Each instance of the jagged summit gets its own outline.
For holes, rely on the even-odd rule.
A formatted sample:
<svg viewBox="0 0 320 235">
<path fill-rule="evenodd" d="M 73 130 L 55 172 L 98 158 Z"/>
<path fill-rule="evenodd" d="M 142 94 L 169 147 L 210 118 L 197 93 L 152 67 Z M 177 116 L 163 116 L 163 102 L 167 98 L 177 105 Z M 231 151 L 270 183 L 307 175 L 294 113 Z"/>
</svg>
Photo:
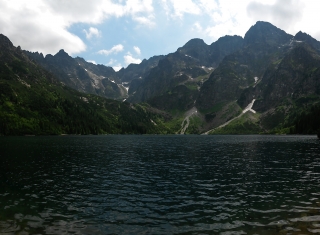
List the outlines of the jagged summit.
<svg viewBox="0 0 320 235">
<path fill-rule="evenodd" d="M 196 47 L 200 46 L 207 45 L 204 41 L 204 40 L 199 38 L 195 38 L 190 40 L 182 47 Z"/>
<path fill-rule="evenodd" d="M 241 36 L 237 35 L 226 35 L 224 36 L 219 38 L 216 42 L 212 43 L 212 44 L 216 43 L 220 43 L 224 41 L 237 40 L 243 40 L 243 39 Z"/>
<path fill-rule="evenodd" d="M 69 54 L 64 51 L 64 49 L 60 49 L 58 53 L 55 54 L 55 56 L 64 57 L 70 57 Z"/>
<path fill-rule="evenodd" d="M 313 47 L 317 50 L 320 50 L 320 42 L 310 36 L 309 34 L 299 31 L 294 37 L 294 40 L 297 42 L 303 42 L 307 43 Z"/>
<path fill-rule="evenodd" d="M 263 43 L 271 45 L 282 44 L 287 43 L 293 36 L 280 29 L 268 22 L 258 21 L 256 24 L 251 27 L 250 28 L 245 35 L 244 39 L 244 43 L 245 45 L 257 43 Z"/>
<path fill-rule="evenodd" d="M 0 46 L 3 47 L 13 47 L 13 45 L 11 41 L 10 42 L 9 38 L 2 34 L 0 34 Z"/>
</svg>

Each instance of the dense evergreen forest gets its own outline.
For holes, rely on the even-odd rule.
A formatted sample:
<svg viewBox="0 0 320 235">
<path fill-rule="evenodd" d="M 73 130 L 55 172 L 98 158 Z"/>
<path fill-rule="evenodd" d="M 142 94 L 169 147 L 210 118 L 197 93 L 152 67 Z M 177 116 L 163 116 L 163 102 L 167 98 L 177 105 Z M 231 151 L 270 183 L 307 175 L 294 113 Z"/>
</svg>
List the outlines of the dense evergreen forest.
<svg viewBox="0 0 320 235">
<path fill-rule="evenodd" d="M 296 118 L 294 122 L 294 128 L 291 133 L 294 134 L 311 134 L 320 133 L 320 104 L 318 103 L 303 111 L 300 115 L 299 114 Z"/>
<path fill-rule="evenodd" d="M 162 125 L 163 116 L 150 112 L 148 106 L 139 104 L 133 105 L 126 102 L 120 102 L 93 95 L 81 93 L 61 84 L 53 75 L 43 69 L 32 61 L 21 52 L 20 48 L 13 47 L 10 41 L 6 41 L 6 38 L 0 38 L 6 42 L 7 47 L 1 48 L 0 57 L 0 135 L 46 135 L 69 134 L 129 134 L 170 133 L 169 129 Z"/>
</svg>

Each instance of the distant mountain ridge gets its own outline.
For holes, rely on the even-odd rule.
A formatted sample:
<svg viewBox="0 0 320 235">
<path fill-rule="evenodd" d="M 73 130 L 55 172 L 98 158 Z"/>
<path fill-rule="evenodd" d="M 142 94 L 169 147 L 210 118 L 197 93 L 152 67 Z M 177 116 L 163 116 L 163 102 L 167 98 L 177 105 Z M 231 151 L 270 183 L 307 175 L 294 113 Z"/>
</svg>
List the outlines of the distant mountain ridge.
<svg viewBox="0 0 320 235">
<path fill-rule="evenodd" d="M 192 39 L 172 53 L 162 56 L 155 56 L 143 61 L 139 64 L 133 64 L 116 72 L 110 67 L 89 63 L 81 58 L 73 58 L 61 49 L 56 55 L 44 55 L 38 53 L 24 52 L 30 59 L 31 63 L 37 63 L 54 75 L 52 79 L 57 83 L 62 83 L 79 91 L 100 96 L 138 104 L 142 103 L 163 117 L 162 122 L 177 133 L 202 133 L 207 132 L 218 133 L 315 133 L 320 127 L 320 121 L 310 118 L 320 110 L 320 42 L 309 35 L 300 31 L 293 36 L 267 22 L 259 21 L 247 31 L 244 38 L 237 36 L 223 36 L 209 46 L 200 38 Z M 249 104 L 253 104 L 248 113 L 242 113 Z M 10 47 L 10 42 L 4 41 L 3 45 Z M 222 125 L 231 120 L 230 125 Z"/>
<path fill-rule="evenodd" d="M 202 39 L 192 39 L 174 53 L 164 56 L 153 56 L 147 60 L 145 59 L 139 64 L 130 64 L 127 68 L 123 68 L 117 72 L 110 67 L 102 65 L 96 65 L 87 62 L 81 58 L 72 58 L 62 49 L 55 55 L 48 55 L 44 57 L 42 53 L 25 51 L 27 55 L 46 69 L 55 74 L 61 82 L 79 91 L 103 96 L 108 98 L 119 99 L 127 98 L 137 92 L 132 101 L 138 102 L 143 101 L 151 97 L 153 95 L 142 94 L 138 97 L 142 92 L 140 88 L 149 75 L 152 69 L 157 67 L 160 60 L 167 59 L 176 65 L 180 61 L 186 72 L 190 75 L 206 74 L 201 67 L 206 67 L 207 70 L 215 68 L 226 55 L 242 46 L 243 39 L 239 36 L 226 36 L 207 46 Z M 187 67 L 193 67 L 196 65 L 197 72 L 186 70 Z"/>
<path fill-rule="evenodd" d="M 62 48 L 57 54 L 53 55 L 48 54 L 44 57 L 42 53 L 34 52 L 24 51 L 29 57 L 49 71 L 56 75 L 62 83 L 79 91 L 91 94 L 96 94 L 107 98 L 118 99 L 123 99 L 128 97 L 129 86 L 132 80 L 138 80 L 145 76 L 149 69 L 157 65 L 162 56 L 154 56 L 148 60 L 144 60 L 139 64 L 131 64 L 125 69 L 121 69 L 118 73 L 111 67 L 105 66 L 100 64 L 96 65 L 86 61 L 82 58 L 79 57 L 73 58 L 66 53 Z"/>
<path fill-rule="evenodd" d="M 62 82 L 53 73 L 46 70 L 32 59 L 19 47 L 14 47 L 10 40 L 5 36 L 0 33 L 0 135 L 48 135 L 71 134 L 141 134 L 170 133 L 170 129 L 162 125 L 163 116 L 160 111 L 155 112 L 147 106 L 137 105 L 117 101 L 90 94 L 82 93 L 60 83 Z M 69 63 L 74 66 L 74 60 L 69 58 L 64 51 L 60 51 L 55 59 L 63 63 Z M 86 62 L 76 59 L 80 64 Z M 79 73 L 83 70 L 79 69 L 75 71 Z"/>
</svg>

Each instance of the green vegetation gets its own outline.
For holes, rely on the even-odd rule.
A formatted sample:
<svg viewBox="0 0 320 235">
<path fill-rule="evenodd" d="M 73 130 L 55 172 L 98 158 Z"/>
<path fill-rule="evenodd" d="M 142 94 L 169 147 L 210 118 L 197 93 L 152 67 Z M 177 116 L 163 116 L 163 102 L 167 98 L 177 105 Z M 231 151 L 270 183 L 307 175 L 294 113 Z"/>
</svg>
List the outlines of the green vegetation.
<svg viewBox="0 0 320 235">
<path fill-rule="evenodd" d="M 55 81 L 54 77 L 36 65 L 24 58 L 23 54 L 19 54 L 12 51 L 5 62 L 0 63 L 0 135 L 47 135 L 70 134 L 136 134 L 169 133 L 172 131 L 163 124 L 163 117 L 159 114 L 150 112 L 147 107 L 140 105 L 133 105 L 126 102 L 120 102 L 103 98 L 98 96 L 81 93 L 62 85 Z"/>
<path fill-rule="evenodd" d="M 204 124 L 204 122 L 202 118 L 196 115 L 194 115 L 189 118 L 189 126 L 186 131 L 186 134 L 200 134 L 200 129 Z"/>
<path fill-rule="evenodd" d="M 295 134 L 315 134 L 320 131 L 320 104 L 319 102 L 310 106 L 299 114 L 296 117 L 293 123 L 293 127 L 291 128 L 290 129 L 290 133 Z"/>
<path fill-rule="evenodd" d="M 164 126 L 152 124 L 151 119 L 155 122 L 162 120 L 158 116 L 148 112 L 138 105 L 132 106 L 126 102 L 122 103 L 92 95 L 83 94 L 65 87 L 59 87 L 43 83 L 40 85 L 32 84 L 30 88 L 26 88 L 19 84 L 13 84 L 10 82 L 0 82 L 0 90 L 4 87 L 12 93 L 8 96 L 1 94 L 0 103 L 0 133 L 4 135 L 12 135 L 35 134 L 39 135 L 56 134 L 115 134 L 119 133 L 123 134 L 128 133 L 161 133 L 162 130 L 168 132 Z"/>
<path fill-rule="evenodd" d="M 175 134 L 180 128 L 181 130 L 181 124 L 184 119 L 185 118 L 180 117 L 182 118 L 174 118 L 170 121 L 165 123 L 166 127 L 169 129 L 174 131 Z"/>
<path fill-rule="evenodd" d="M 279 105 L 276 108 L 271 110 L 260 118 L 261 120 L 261 124 L 268 134 L 316 134 L 320 127 L 320 121 L 318 121 L 320 112 L 320 99 L 318 95 L 312 94 L 313 95 L 304 96 L 300 97 L 294 101 L 289 99 L 286 99 Z"/>
<path fill-rule="evenodd" d="M 190 90 L 198 90 L 198 85 L 196 83 L 192 82 L 189 82 L 184 85 Z"/>
<path fill-rule="evenodd" d="M 207 73 L 209 74 L 202 75 L 195 78 L 195 81 L 199 82 L 202 81 L 204 82 L 205 81 L 208 79 L 214 70 L 211 70 Z"/>
<path fill-rule="evenodd" d="M 212 107 L 210 109 L 200 110 L 202 114 L 203 113 L 209 113 L 207 114 L 218 112 L 222 110 L 226 104 L 226 102 L 220 102 L 216 104 Z"/>
<path fill-rule="evenodd" d="M 241 114 L 242 110 L 240 109 L 238 104 L 236 103 L 238 102 L 232 102 L 227 105 L 225 110 L 222 115 L 222 118 L 226 118 L 231 116 L 231 118 L 235 117 Z M 239 110 L 236 112 L 235 114 L 235 110 Z"/>
<path fill-rule="evenodd" d="M 221 128 L 219 128 L 209 133 L 212 134 L 257 134 L 262 132 L 262 130 L 260 127 L 258 122 L 260 114 L 253 114 L 252 112 L 248 112 L 241 116 L 242 117 L 236 119 L 230 123 L 226 126 Z"/>
<path fill-rule="evenodd" d="M 178 85 L 168 92 L 166 92 L 149 100 L 148 101 L 149 104 L 154 107 L 161 110 L 166 110 L 164 111 L 169 112 L 175 116 L 177 115 L 174 113 L 177 113 L 179 117 L 181 115 L 178 113 L 183 113 L 193 107 L 194 103 L 194 101 L 196 98 L 198 94 L 198 89 L 193 86 L 190 88 L 185 85 Z"/>
</svg>

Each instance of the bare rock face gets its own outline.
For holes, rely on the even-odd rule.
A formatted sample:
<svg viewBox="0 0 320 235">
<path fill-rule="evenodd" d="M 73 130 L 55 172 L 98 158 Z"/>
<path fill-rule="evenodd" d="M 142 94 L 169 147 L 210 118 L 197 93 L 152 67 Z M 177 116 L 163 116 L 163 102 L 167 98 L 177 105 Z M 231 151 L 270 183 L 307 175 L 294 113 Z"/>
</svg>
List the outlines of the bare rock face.
<svg viewBox="0 0 320 235">
<path fill-rule="evenodd" d="M 5 49 L 11 49 L 13 48 L 13 44 L 12 43 L 5 35 L 1 34 L 0 35 L 0 48 L 4 50 Z"/>
<path fill-rule="evenodd" d="M 267 22 L 259 21 L 256 24 L 250 28 L 245 35 L 244 40 L 245 47 L 246 45 L 257 44 L 262 44 L 275 45 L 277 46 L 282 45 L 288 43 L 289 41 L 293 36 L 288 34 L 284 31 Z"/>
<path fill-rule="evenodd" d="M 285 99 L 294 101 L 303 98 L 301 97 L 315 96 L 320 96 L 320 56 L 314 48 L 307 44 L 301 43 L 294 48 L 275 66 L 269 68 L 261 82 L 256 89 L 260 91 L 257 98 L 261 100 L 257 104 L 257 110 L 262 112 L 277 106 Z"/>
<path fill-rule="evenodd" d="M 79 91 L 87 93 L 99 95 L 108 98 L 117 99 L 121 100 L 128 97 L 128 91 L 132 80 L 144 77 L 149 71 L 149 70 L 157 65 L 162 56 L 157 56 L 153 57 L 148 60 L 143 60 L 141 64 L 137 65 L 133 64 L 128 66 L 128 68 L 120 70 L 119 72 L 114 71 L 114 69 L 108 66 L 92 64 L 79 57 L 73 58 L 70 56 L 62 49 L 56 55 L 48 55 L 45 57 L 37 52 L 34 53 L 26 51 L 25 52 L 31 59 L 38 63 L 46 69 L 56 75 L 57 78 L 64 84 Z"/>
<path fill-rule="evenodd" d="M 253 26 L 252 26 L 246 34 L 244 39 L 244 43 L 243 47 L 224 58 L 218 67 L 211 75 L 209 79 L 203 84 L 197 103 L 198 107 L 203 110 L 209 109 L 219 102 L 227 102 L 237 100 L 244 91 L 251 86 L 255 86 L 256 82 L 263 76 L 270 64 L 282 58 L 286 52 L 290 49 L 289 43 L 293 36 L 288 34 L 267 22 L 258 22 Z M 241 106 L 245 107 L 252 100 L 247 100 Z"/>
<path fill-rule="evenodd" d="M 115 83 L 117 80 L 116 72 L 112 68 L 104 66 L 94 65 L 85 61 L 81 58 L 73 58 L 67 54 L 64 50 L 60 50 L 57 54 L 53 55 L 48 55 L 44 58 L 42 54 L 36 53 L 26 52 L 30 58 L 34 60 L 46 69 L 56 75 L 62 83 L 70 87 L 82 92 L 100 95 L 108 98 L 119 99 L 127 95 L 122 91 L 126 89 Z"/>
<path fill-rule="evenodd" d="M 141 81 L 141 85 L 137 88 L 135 92 L 128 100 L 132 102 L 148 102 L 160 108 L 167 109 L 169 106 L 161 101 L 160 97 L 173 104 L 177 103 L 171 91 L 177 91 L 176 87 L 183 85 L 188 88 L 184 94 L 185 97 L 181 100 L 186 100 L 186 102 L 190 103 L 190 94 L 192 94 L 193 99 L 192 103 L 195 103 L 198 93 L 203 82 L 218 65 L 222 61 L 224 57 L 232 53 L 242 47 L 243 43 L 243 39 L 238 36 L 225 36 L 208 46 L 202 39 L 193 39 L 187 42 L 183 47 L 179 48 L 176 52 L 169 54 L 159 61 L 158 66 L 152 68 L 147 76 Z M 181 107 L 190 107 L 186 104 L 174 106 L 175 108 L 185 110 Z"/>
</svg>

